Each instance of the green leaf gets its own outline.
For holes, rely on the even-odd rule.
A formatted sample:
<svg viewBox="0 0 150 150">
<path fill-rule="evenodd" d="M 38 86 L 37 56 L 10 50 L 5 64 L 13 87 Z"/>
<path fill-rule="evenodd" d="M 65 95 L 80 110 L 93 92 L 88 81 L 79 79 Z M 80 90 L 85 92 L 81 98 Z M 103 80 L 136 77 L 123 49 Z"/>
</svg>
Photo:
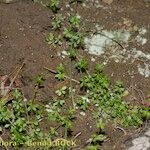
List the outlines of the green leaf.
<svg viewBox="0 0 150 150">
<path fill-rule="evenodd" d="M 94 135 L 93 136 L 93 141 L 94 143 L 99 142 L 103 142 L 106 138 L 106 136 L 102 134 L 97 134 L 99 135 L 96 134 Z"/>
<path fill-rule="evenodd" d="M 78 63 L 76 63 L 76 67 L 78 71 L 83 72 L 87 69 L 88 65 L 87 61 L 84 59 L 80 59 Z"/>
<path fill-rule="evenodd" d="M 80 18 L 79 17 L 75 15 L 76 16 L 71 16 L 69 19 L 70 24 L 74 26 L 79 26 L 80 22 Z"/>
</svg>

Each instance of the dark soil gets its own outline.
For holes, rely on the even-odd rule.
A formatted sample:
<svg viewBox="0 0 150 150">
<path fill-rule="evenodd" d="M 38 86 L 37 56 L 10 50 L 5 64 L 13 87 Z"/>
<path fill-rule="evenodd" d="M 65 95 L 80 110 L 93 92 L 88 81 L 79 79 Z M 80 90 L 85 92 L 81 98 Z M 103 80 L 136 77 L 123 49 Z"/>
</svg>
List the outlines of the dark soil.
<svg viewBox="0 0 150 150">
<path fill-rule="evenodd" d="M 40 4 L 32 2 L 28 0 L 24 0 L 11 4 L 0 4 L 0 75 L 6 75 L 10 73 L 19 65 L 23 62 L 25 62 L 25 66 L 20 74 L 20 78 L 22 82 L 21 88 L 26 98 L 29 99 L 33 97 L 33 93 L 35 82 L 34 80 L 37 75 L 44 72 L 46 76 L 46 81 L 44 86 L 45 87 L 41 89 L 37 100 L 41 101 L 45 103 L 54 96 L 54 91 L 61 85 L 58 81 L 54 79 L 54 75 L 49 73 L 43 69 L 45 66 L 55 70 L 57 65 L 63 61 L 57 54 L 61 48 L 55 49 L 48 45 L 45 39 L 46 35 L 51 31 L 51 26 L 52 12 L 48 8 L 44 7 Z M 119 22 L 122 22 L 122 18 L 127 18 L 132 20 L 136 24 L 143 26 L 149 27 L 150 19 L 150 10 L 149 3 L 144 2 L 144 0 L 128 0 L 124 1 L 120 0 L 115 0 L 111 5 L 103 4 L 105 7 L 105 9 L 97 8 L 90 1 L 89 4 L 90 8 L 84 8 L 80 5 L 78 6 L 77 11 L 82 18 L 87 21 L 86 27 L 81 30 L 85 31 L 88 29 L 92 29 L 93 23 L 99 23 L 107 28 L 112 30 L 120 28 Z M 128 88 L 132 85 L 141 90 L 146 96 L 150 89 L 150 79 L 143 77 L 137 73 L 132 79 L 128 72 L 128 71 L 132 72 L 133 71 L 137 72 L 135 64 L 119 64 L 112 62 L 106 66 L 105 71 L 113 82 L 117 80 L 123 80 L 126 88 Z M 74 127 L 73 136 L 80 132 L 82 133 L 77 139 L 78 146 L 75 150 L 80 149 L 85 146 L 92 133 L 96 132 L 95 123 L 92 117 L 91 112 L 87 112 L 85 117 L 80 115 L 76 120 L 76 123 Z M 119 150 L 124 149 L 124 143 L 127 138 L 133 134 L 131 133 L 137 133 L 139 130 L 132 128 L 126 129 L 127 135 L 126 135 L 120 130 L 114 128 L 110 123 L 106 129 L 106 133 L 109 138 L 103 143 L 102 149 L 107 150 Z M 149 52 L 150 43 L 148 43 L 143 47 L 139 47 L 142 51 Z M 62 1 L 62 10 L 65 15 L 67 12 L 71 12 L 70 9 L 63 6 L 64 1 Z M 69 60 L 66 58 L 63 62 L 65 66 L 69 66 L 68 65 Z M 89 59 L 89 55 L 85 52 L 81 51 L 80 53 L 88 57 Z M 134 102 L 140 104 L 140 99 L 137 95 L 137 93 L 134 93 L 139 99 Z M 75 73 L 73 78 L 79 79 L 77 73 Z M 148 41 L 150 41 L 150 32 L 147 36 Z M 96 57 L 97 62 L 101 62 L 98 57 Z M 90 65 L 91 69 L 93 65 L 92 62 Z M 115 75 L 111 76 L 112 72 Z"/>
</svg>

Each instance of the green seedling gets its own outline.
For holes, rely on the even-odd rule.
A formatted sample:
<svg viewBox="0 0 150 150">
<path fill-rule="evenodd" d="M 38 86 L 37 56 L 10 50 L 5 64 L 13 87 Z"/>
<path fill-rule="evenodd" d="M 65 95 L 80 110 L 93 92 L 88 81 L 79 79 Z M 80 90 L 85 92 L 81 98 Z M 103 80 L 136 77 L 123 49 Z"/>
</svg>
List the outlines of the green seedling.
<svg viewBox="0 0 150 150">
<path fill-rule="evenodd" d="M 40 87 L 43 83 L 45 80 L 43 75 L 41 74 L 37 76 L 35 80 L 36 82 L 36 86 Z"/>
<path fill-rule="evenodd" d="M 55 38 L 53 34 L 51 33 L 50 32 L 46 38 L 46 40 L 48 43 L 49 44 L 55 43 Z"/>
<path fill-rule="evenodd" d="M 73 116 L 75 112 L 75 109 L 71 107 L 69 107 L 68 112 L 68 116 L 70 119 L 75 118 Z"/>
<path fill-rule="evenodd" d="M 63 100 L 57 100 L 53 102 L 46 106 L 46 109 L 48 113 L 48 118 L 53 121 L 55 121 L 59 123 L 64 127 L 68 129 L 72 127 L 72 122 L 70 118 L 71 117 L 69 117 L 62 115 L 61 114 L 61 108 L 65 103 L 65 101 Z"/>
<path fill-rule="evenodd" d="M 97 105 L 97 112 L 95 113 L 96 119 L 98 119 L 99 120 L 102 116 L 107 120 L 111 118 L 119 121 L 119 123 L 125 126 L 138 126 L 142 124 L 143 117 L 141 111 L 142 109 L 142 111 L 144 110 L 139 107 L 135 106 L 132 108 L 130 108 L 128 103 L 122 100 L 122 96 L 125 90 L 122 84 L 123 83 L 119 81 L 112 87 L 110 87 L 110 81 L 109 81 L 107 76 L 106 76 L 101 69 L 100 72 L 97 72 L 97 70 L 94 71 L 96 72 L 92 75 L 84 77 L 81 81 L 81 87 L 89 91 L 87 95 L 91 99 L 91 103 L 93 103 L 96 107 Z M 100 127 L 101 127 L 100 123 L 99 126 Z"/>
<path fill-rule="evenodd" d="M 61 23 L 63 18 L 62 19 L 62 15 L 55 15 L 57 16 L 53 19 L 52 24 L 52 28 L 55 29 L 55 30 L 60 28 L 61 27 Z"/>
<path fill-rule="evenodd" d="M 28 103 L 27 108 L 28 113 L 31 113 L 32 112 L 36 114 L 37 113 L 38 113 L 39 108 L 38 104 L 35 104 L 31 99 Z"/>
<path fill-rule="evenodd" d="M 141 111 L 142 115 L 145 120 L 149 120 L 150 118 L 150 108 L 146 108 Z"/>
<path fill-rule="evenodd" d="M 22 98 L 22 95 L 20 91 L 19 90 L 15 90 L 13 93 L 13 95 L 14 99 L 19 100 Z"/>
<path fill-rule="evenodd" d="M 69 40 L 69 45 L 74 48 L 81 46 L 83 42 L 83 38 L 81 34 L 72 30 L 70 27 L 69 29 L 65 29 L 63 33 L 64 37 L 68 42 Z"/>
<path fill-rule="evenodd" d="M 101 131 L 102 130 L 104 130 L 106 124 L 104 122 L 102 118 L 100 118 L 96 124 L 97 128 Z"/>
<path fill-rule="evenodd" d="M 59 9 L 60 0 L 49 0 L 49 4 L 48 5 L 54 13 L 58 13 L 57 12 Z"/>
<path fill-rule="evenodd" d="M 88 104 L 86 98 L 82 98 L 82 97 L 77 101 L 77 105 L 78 105 L 80 109 L 84 111 L 88 109 Z"/>
<path fill-rule="evenodd" d="M 65 73 L 65 70 L 63 64 L 59 64 L 59 65 L 56 70 L 56 73 L 55 78 L 57 78 L 59 80 L 64 80 L 65 76 L 64 71 Z"/>
<path fill-rule="evenodd" d="M 69 54 L 69 56 L 71 59 L 72 60 L 76 59 L 76 54 L 77 56 L 76 50 L 73 48 L 69 48 L 68 52 Z"/>
<path fill-rule="evenodd" d="M 67 86 L 63 86 L 63 87 L 55 92 L 58 96 L 65 96 L 67 88 Z"/>
<path fill-rule="evenodd" d="M 10 119 L 11 121 L 14 117 L 13 113 L 5 106 L 2 106 L 0 110 L 0 125 L 4 125 L 5 127 L 6 128 L 10 126 L 11 124 L 10 123 Z"/>
<path fill-rule="evenodd" d="M 71 16 L 69 19 L 69 21 L 71 25 L 71 26 L 75 27 L 79 27 L 80 22 L 80 18 L 79 17 L 75 15 L 76 16 Z"/>
<path fill-rule="evenodd" d="M 91 145 L 87 147 L 87 150 L 98 150 L 97 146 L 98 148 L 98 146 Z"/>
<path fill-rule="evenodd" d="M 50 132 L 49 130 L 50 137 L 53 137 L 58 136 L 58 133 L 55 128 L 51 127 L 50 128 Z"/>
<path fill-rule="evenodd" d="M 73 35 L 74 33 L 71 28 L 67 28 L 69 29 L 64 29 L 64 30 L 63 34 L 66 39 L 70 39 Z"/>
<path fill-rule="evenodd" d="M 61 35 L 60 35 L 57 37 L 55 37 L 53 33 L 49 33 L 47 37 L 46 38 L 46 42 L 47 40 L 48 44 L 51 44 L 56 47 L 56 44 L 61 45 Z"/>
<path fill-rule="evenodd" d="M 92 137 L 92 142 L 95 143 L 102 143 L 106 138 L 107 137 L 103 134 L 94 134 Z"/>
<path fill-rule="evenodd" d="M 24 142 L 28 140 L 28 136 L 24 134 L 26 132 L 27 126 L 25 118 L 20 117 L 17 119 L 16 120 L 11 127 L 10 131 L 11 133 L 11 140 L 16 142 L 18 146 L 21 145 L 23 145 Z"/>
<path fill-rule="evenodd" d="M 83 72 L 87 69 L 88 65 L 87 61 L 85 59 L 81 59 L 76 63 L 75 67 L 76 65 L 76 69 L 80 72 Z"/>
<path fill-rule="evenodd" d="M 102 73 L 103 69 L 103 65 L 101 64 L 96 64 L 95 69 L 95 73 Z"/>
<path fill-rule="evenodd" d="M 0 117 L 0 124 L 2 128 L 7 128 L 8 133 L 9 131 L 10 139 L 15 142 L 16 142 L 16 144 L 11 146 L 15 149 L 20 149 L 17 147 L 19 147 L 23 146 L 25 142 L 30 140 L 33 139 L 37 140 L 35 139 L 41 138 L 41 133 L 39 132 L 37 132 L 39 124 L 40 118 L 36 116 L 39 115 L 39 109 L 37 105 L 38 104 L 33 104 L 33 102 L 34 101 L 25 101 L 23 96 L 21 92 L 18 90 L 14 90 L 12 96 L 13 94 L 13 98 L 12 103 L 8 104 L 1 101 L 0 106 L 1 104 Z M 37 118 L 34 120 L 33 122 L 33 118 Z M 32 104 L 30 103 L 31 102 L 32 102 Z"/>
</svg>

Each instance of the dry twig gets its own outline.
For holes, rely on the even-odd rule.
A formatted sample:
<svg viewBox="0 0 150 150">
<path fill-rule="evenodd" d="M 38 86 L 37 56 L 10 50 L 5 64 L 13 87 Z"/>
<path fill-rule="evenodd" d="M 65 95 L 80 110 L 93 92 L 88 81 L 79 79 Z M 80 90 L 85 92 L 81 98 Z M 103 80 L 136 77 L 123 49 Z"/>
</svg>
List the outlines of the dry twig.
<svg viewBox="0 0 150 150">
<path fill-rule="evenodd" d="M 116 126 L 115 129 L 119 129 L 119 130 L 123 131 L 124 134 L 127 135 L 127 132 L 122 128 L 118 126 Z"/>
<path fill-rule="evenodd" d="M 70 77 L 65 75 L 64 77 L 67 79 L 79 84 L 81 83 L 75 79 L 70 78 Z M 43 68 L 54 74 L 58 74 L 57 73 L 56 71 L 46 67 Z"/>
<path fill-rule="evenodd" d="M 23 62 L 16 72 L 12 80 L 11 81 L 11 82 L 7 88 L 7 90 L 5 94 L 2 98 L 6 98 L 7 100 L 8 96 L 8 95 L 11 89 L 12 89 L 12 85 L 13 85 L 16 79 L 23 67 L 24 67 L 25 63 Z M 4 82 L 4 81 L 3 80 L 3 82 Z"/>
</svg>

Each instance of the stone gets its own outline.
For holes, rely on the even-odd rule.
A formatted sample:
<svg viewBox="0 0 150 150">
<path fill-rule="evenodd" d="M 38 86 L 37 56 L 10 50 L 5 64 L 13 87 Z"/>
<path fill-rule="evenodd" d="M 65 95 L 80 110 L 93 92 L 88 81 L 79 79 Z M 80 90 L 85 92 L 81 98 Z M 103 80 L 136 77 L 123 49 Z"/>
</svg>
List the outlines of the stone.
<svg viewBox="0 0 150 150">
<path fill-rule="evenodd" d="M 150 125 L 149 123 L 147 127 L 143 132 L 139 133 L 139 135 L 134 137 L 134 134 L 133 137 L 128 139 L 125 143 L 125 150 L 149 150 L 150 148 Z"/>
</svg>

